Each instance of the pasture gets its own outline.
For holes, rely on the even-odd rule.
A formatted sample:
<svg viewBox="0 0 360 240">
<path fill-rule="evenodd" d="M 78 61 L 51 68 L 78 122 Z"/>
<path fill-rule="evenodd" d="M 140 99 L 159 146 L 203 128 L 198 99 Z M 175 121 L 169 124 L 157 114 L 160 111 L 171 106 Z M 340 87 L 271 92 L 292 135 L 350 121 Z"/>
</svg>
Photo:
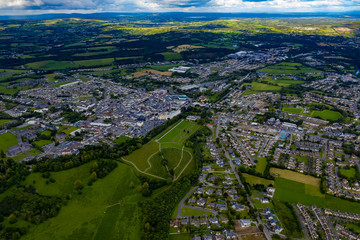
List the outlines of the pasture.
<svg viewBox="0 0 360 240">
<path fill-rule="evenodd" d="M 299 202 L 305 205 L 310 206 L 316 204 L 318 207 L 325 208 L 348 212 L 360 213 L 360 209 L 357 202 L 353 202 L 335 197 L 330 195 L 320 193 L 320 188 L 313 185 L 306 184 L 299 182 L 294 181 L 283 178 L 276 178 L 275 183 L 276 192 L 275 193 L 274 199 L 279 200 L 284 202 L 295 203 Z"/>
<path fill-rule="evenodd" d="M 168 128 L 142 147 L 122 159 L 125 162 L 135 167 L 138 173 L 147 176 L 165 180 L 166 178 L 171 177 L 176 181 L 181 175 L 185 174 L 192 169 L 195 165 L 192 154 L 191 149 L 187 148 L 183 145 L 186 139 L 196 132 L 201 127 L 194 122 L 185 120 L 181 120 Z M 170 170 L 174 170 L 174 176 L 170 176 Z M 164 166 L 164 160 L 166 160 L 166 164 Z"/>
<path fill-rule="evenodd" d="M 8 152 L 8 147 L 10 147 L 14 146 L 18 144 L 17 137 L 11 133 L 9 132 L 8 132 L 1 135 L 0 136 L 0 150 L 3 150 L 4 152 Z"/>
<path fill-rule="evenodd" d="M 270 171 L 270 173 L 271 175 L 276 174 L 280 176 L 282 178 L 310 185 L 318 187 L 320 186 L 320 178 L 316 178 L 308 175 L 306 175 L 296 172 L 289 170 L 275 168 L 271 168 Z"/>
</svg>

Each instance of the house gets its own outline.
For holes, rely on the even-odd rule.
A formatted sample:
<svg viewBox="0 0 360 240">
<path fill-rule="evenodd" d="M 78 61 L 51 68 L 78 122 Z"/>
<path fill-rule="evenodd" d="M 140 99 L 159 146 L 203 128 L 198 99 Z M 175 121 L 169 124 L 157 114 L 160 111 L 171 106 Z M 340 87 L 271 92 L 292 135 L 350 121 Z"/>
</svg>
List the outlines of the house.
<svg viewBox="0 0 360 240">
<path fill-rule="evenodd" d="M 201 240 L 201 236 L 195 236 L 191 239 L 194 240 Z"/>
<path fill-rule="evenodd" d="M 271 213 L 270 207 L 269 209 L 268 207 L 264 210 L 265 214 L 267 214 Z"/>
<path fill-rule="evenodd" d="M 237 211 L 241 211 L 245 210 L 245 207 L 243 205 L 239 205 L 236 201 L 232 201 L 232 208 Z"/>
<path fill-rule="evenodd" d="M 245 219 L 240 219 L 241 228 L 242 227 L 250 227 L 252 222 L 251 220 Z"/>
<path fill-rule="evenodd" d="M 197 205 L 201 207 L 204 207 L 206 203 L 206 199 L 205 198 L 201 198 L 197 201 Z"/>
<path fill-rule="evenodd" d="M 210 218 L 209 220 L 210 224 L 218 224 L 219 222 L 218 223 L 218 218 L 214 217 L 215 218 Z"/>
<path fill-rule="evenodd" d="M 227 211 L 227 206 L 225 204 L 221 204 L 217 203 L 216 206 L 216 208 L 220 211 Z"/>
<path fill-rule="evenodd" d="M 275 233 L 280 233 L 283 229 L 283 228 L 277 225 L 275 225 L 274 229 Z"/>
<path fill-rule="evenodd" d="M 221 223 L 226 224 L 229 222 L 229 219 L 225 217 L 221 217 L 220 219 Z"/>
<path fill-rule="evenodd" d="M 209 235 L 205 235 L 203 236 L 204 240 L 213 240 L 213 237 L 210 233 Z"/>
<path fill-rule="evenodd" d="M 184 225 L 182 226 L 187 225 L 188 225 L 189 222 L 187 218 L 183 218 L 185 219 L 181 219 L 180 223 L 181 221 L 181 225 Z"/>
<path fill-rule="evenodd" d="M 213 194 L 214 190 L 215 189 L 210 188 L 206 190 L 205 194 L 209 195 Z"/>
<path fill-rule="evenodd" d="M 262 197 L 260 200 L 260 202 L 263 204 L 265 204 L 269 203 L 269 199 Z"/>
<path fill-rule="evenodd" d="M 233 232 L 226 232 L 226 239 L 229 240 L 236 240 L 237 238 L 237 234 Z"/>
</svg>

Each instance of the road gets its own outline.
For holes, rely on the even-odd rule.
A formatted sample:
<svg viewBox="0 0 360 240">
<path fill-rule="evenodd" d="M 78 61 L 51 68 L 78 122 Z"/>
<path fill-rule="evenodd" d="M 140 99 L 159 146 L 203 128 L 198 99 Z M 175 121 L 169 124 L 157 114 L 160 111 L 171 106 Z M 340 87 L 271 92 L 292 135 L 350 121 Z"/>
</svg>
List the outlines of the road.
<svg viewBox="0 0 360 240">
<path fill-rule="evenodd" d="M 236 136 L 235 132 L 231 132 L 232 135 L 236 140 L 239 144 L 241 148 L 246 155 L 249 159 L 251 161 L 252 165 L 256 165 L 251 156 L 248 152 L 243 144 Z"/>
<path fill-rule="evenodd" d="M 198 207 L 188 206 L 183 203 L 187 200 L 186 199 L 199 187 L 193 187 L 181 201 L 179 204 L 179 206 L 177 214 L 177 218 L 180 218 L 181 216 L 181 211 L 183 207 L 191 208 L 194 209 L 199 210 L 206 211 L 216 216 L 218 215 L 218 212 L 213 210 L 206 209 Z"/>
</svg>

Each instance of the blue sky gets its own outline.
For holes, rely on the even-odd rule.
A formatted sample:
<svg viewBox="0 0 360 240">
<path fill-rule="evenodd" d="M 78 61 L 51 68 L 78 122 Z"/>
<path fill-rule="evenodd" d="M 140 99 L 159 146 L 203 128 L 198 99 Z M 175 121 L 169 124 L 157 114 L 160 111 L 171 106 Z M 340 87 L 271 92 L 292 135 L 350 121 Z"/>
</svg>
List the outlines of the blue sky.
<svg viewBox="0 0 360 240">
<path fill-rule="evenodd" d="M 332 12 L 355 11 L 360 11 L 360 0 L 0 0 L 0 14 L 27 14 L 50 13 L 70 13 L 77 12 L 81 13 L 100 12 L 192 12 L 271 12 L 275 13 L 288 12 Z"/>
</svg>

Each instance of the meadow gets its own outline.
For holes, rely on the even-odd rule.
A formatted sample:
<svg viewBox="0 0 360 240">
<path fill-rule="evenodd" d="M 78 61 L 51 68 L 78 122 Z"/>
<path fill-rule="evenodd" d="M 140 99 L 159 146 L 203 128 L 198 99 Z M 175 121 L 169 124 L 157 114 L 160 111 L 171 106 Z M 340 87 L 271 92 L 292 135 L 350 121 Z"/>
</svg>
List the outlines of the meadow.
<svg viewBox="0 0 360 240">
<path fill-rule="evenodd" d="M 85 184 L 89 179 L 92 162 L 83 165 L 79 167 L 63 171 L 51 173 L 51 177 L 55 179 L 55 183 L 46 184 L 46 179 L 42 178 L 40 173 L 33 173 L 28 176 L 24 184 L 29 185 L 33 184 L 38 190 L 40 194 L 51 196 L 60 196 L 64 198 L 71 195 L 71 199 L 66 203 L 59 212 L 58 216 L 51 218 L 39 225 L 30 225 L 28 232 L 22 239 L 35 239 L 39 240 L 46 239 L 85 239 L 140 239 L 140 231 L 141 225 L 140 210 L 137 203 L 144 198 L 134 189 L 141 184 L 139 180 L 133 172 L 131 167 L 124 164 L 120 163 L 116 169 L 103 179 L 99 179 L 91 186 L 85 186 L 80 195 L 74 189 L 74 180 L 81 179 Z M 135 188 L 129 188 L 130 182 L 134 182 Z"/>
<path fill-rule="evenodd" d="M 193 156 L 190 148 L 188 148 L 183 145 L 186 139 L 188 138 L 201 127 L 194 122 L 185 120 L 181 120 L 168 128 L 142 147 L 126 157 L 122 158 L 124 161 L 134 166 L 137 171 L 141 174 L 160 179 L 166 179 L 169 175 L 169 170 L 174 169 L 174 180 L 178 179 L 183 174 L 185 174 L 195 166 L 192 160 Z M 163 159 L 167 159 L 167 168 L 162 163 Z"/>
</svg>

